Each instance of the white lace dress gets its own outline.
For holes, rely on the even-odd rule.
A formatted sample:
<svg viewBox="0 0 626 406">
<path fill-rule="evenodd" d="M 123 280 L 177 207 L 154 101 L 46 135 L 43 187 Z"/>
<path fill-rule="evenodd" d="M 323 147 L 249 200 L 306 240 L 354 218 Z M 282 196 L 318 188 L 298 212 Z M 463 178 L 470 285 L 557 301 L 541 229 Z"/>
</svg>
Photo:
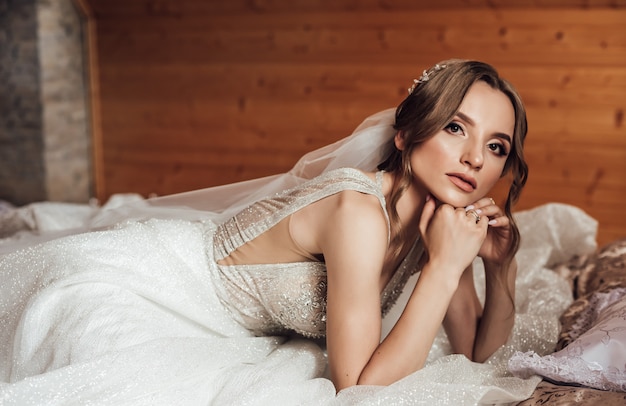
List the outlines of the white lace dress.
<svg viewBox="0 0 626 406">
<path fill-rule="evenodd" d="M 109 229 L 68 236 L 2 255 L 0 262 L 0 405 L 108 404 L 113 405 L 298 404 L 328 405 L 345 404 L 452 404 L 459 405 L 509 403 L 529 397 L 540 378 L 533 376 L 522 380 L 506 371 L 506 361 L 516 351 L 534 351 L 541 355 L 553 350 L 559 329 L 558 316 L 571 301 L 568 284 L 546 268 L 547 264 L 591 248 L 595 223 L 576 209 L 563 206 L 546 207 L 518 216 L 526 242 L 518 256 L 517 308 L 516 325 L 508 343 L 485 364 L 473 363 L 458 355 L 446 355 L 449 348 L 443 332 L 436 340 L 425 368 L 388 387 L 364 386 L 348 388 L 337 395 L 326 375 L 325 351 L 313 340 L 279 335 L 291 331 L 316 338 L 324 331 L 324 264 L 239 267 L 218 266 L 215 259 L 233 249 L 243 241 L 299 207 L 338 190 L 356 190 L 380 196 L 380 185 L 356 171 L 338 170 L 272 199 L 232 221 L 218 226 L 209 221 L 157 220 L 125 221 Z M 387 312 L 383 334 L 390 329 L 416 276 L 410 278 L 411 265 L 421 253 L 415 248 L 381 296 L 381 310 Z M 483 291 L 480 263 L 476 261 L 478 290 Z M 558 233 L 561 223 L 568 223 L 568 232 Z M 407 279 L 409 286 L 401 296 L 400 289 Z M 256 210 L 267 210 L 272 219 Z"/>
</svg>

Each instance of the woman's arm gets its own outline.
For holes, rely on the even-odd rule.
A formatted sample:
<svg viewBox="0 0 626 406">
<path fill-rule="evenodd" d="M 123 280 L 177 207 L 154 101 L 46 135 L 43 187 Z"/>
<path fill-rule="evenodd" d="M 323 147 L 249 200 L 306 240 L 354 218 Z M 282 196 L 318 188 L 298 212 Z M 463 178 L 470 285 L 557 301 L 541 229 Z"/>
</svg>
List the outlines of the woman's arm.
<svg viewBox="0 0 626 406">
<path fill-rule="evenodd" d="M 473 361 L 483 362 L 508 340 L 514 321 L 514 298 L 509 297 L 508 292 L 514 292 L 514 286 L 517 266 L 515 260 L 506 271 L 506 276 L 499 279 L 508 284 L 508 288 L 501 283 L 494 273 L 504 271 L 493 264 L 485 264 L 486 276 L 486 289 L 485 306 L 483 310 L 476 294 L 473 278 L 473 272 L 471 267 L 466 270 L 461 278 L 458 288 L 451 301 L 443 323 L 447 335 L 454 353 L 463 354 Z"/>
<path fill-rule="evenodd" d="M 505 344 L 509 337 L 515 321 L 515 310 L 514 301 L 515 283 L 517 272 L 517 264 L 514 259 L 508 268 L 503 269 L 501 265 L 493 264 L 484 261 L 486 278 L 486 288 L 485 305 L 476 336 L 473 354 L 473 361 L 483 362 L 488 358 L 501 346 Z M 505 272 L 498 278 L 495 274 Z"/>
<path fill-rule="evenodd" d="M 444 321 L 444 326 L 454 352 L 463 354 L 475 361 L 483 362 L 508 340 L 514 323 L 515 315 L 514 298 L 517 264 L 515 260 L 506 266 L 506 257 L 511 235 L 509 219 L 503 215 L 499 207 L 489 198 L 483 198 L 473 205 L 482 216 L 491 219 L 487 236 L 479 252 L 485 268 L 486 289 L 484 310 L 480 305 L 476 294 L 471 270 L 466 271 L 460 281 L 459 287 L 452 300 Z"/>
<path fill-rule="evenodd" d="M 422 368 L 426 360 L 435 337 L 440 327 L 451 298 L 456 288 L 456 284 L 452 278 L 444 278 L 440 276 L 448 271 L 444 269 L 447 265 L 430 262 L 423 267 L 421 275 L 410 297 L 402 314 L 390 332 L 372 355 L 359 380 L 359 384 L 370 384 L 385 385 L 390 384 Z"/>
<path fill-rule="evenodd" d="M 334 201 L 332 209 L 325 210 L 326 217 L 323 222 L 315 222 L 321 226 L 318 238 L 318 244 L 325 258 L 328 282 L 327 293 L 327 307 L 326 340 L 331 378 L 337 391 L 357 384 L 364 369 L 379 344 L 381 327 L 380 298 L 380 287 L 381 273 L 387 249 L 387 224 L 379 202 L 355 192 L 344 192 Z"/>
<path fill-rule="evenodd" d="M 429 258 L 401 316 L 383 342 L 379 343 L 381 322 L 380 311 L 381 270 L 385 259 L 387 227 L 378 207 L 374 213 L 374 206 L 363 204 L 364 199 L 349 204 L 352 194 L 346 194 L 344 201 L 325 222 L 328 226 L 320 236 L 328 272 L 327 327 L 327 344 L 331 377 L 337 390 L 357 384 L 390 384 L 421 368 L 425 361 L 464 270 L 475 256 L 486 232 L 486 219 L 479 226 L 463 212 L 446 205 L 435 212 L 434 202 L 427 203 L 419 228 L 429 251 Z M 377 237 L 380 233 L 385 236 L 383 240 Z"/>
<path fill-rule="evenodd" d="M 473 267 L 469 266 L 464 272 L 459 281 L 459 285 L 451 300 L 443 322 L 443 326 L 449 340 L 453 353 L 462 354 L 471 360 L 473 359 L 475 339 L 478 327 L 482 314 L 482 306 L 475 291 Z"/>
</svg>

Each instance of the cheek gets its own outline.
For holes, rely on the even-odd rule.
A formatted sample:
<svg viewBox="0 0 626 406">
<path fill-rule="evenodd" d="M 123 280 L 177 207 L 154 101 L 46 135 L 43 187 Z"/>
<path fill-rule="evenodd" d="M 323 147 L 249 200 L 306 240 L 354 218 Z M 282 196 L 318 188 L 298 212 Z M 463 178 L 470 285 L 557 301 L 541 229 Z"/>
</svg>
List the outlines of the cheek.
<svg viewBox="0 0 626 406">
<path fill-rule="evenodd" d="M 428 161 L 432 163 L 439 163 L 447 161 L 454 155 L 454 144 L 449 142 L 447 144 L 444 137 L 439 137 L 435 136 L 425 142 L 421 145 L 415 148 L 413 152 L 412 161 L 418 159 L 422 161 Z"/>
<path fill-rule="evenodd" d="M 431 177 L 434 172 L 438 172 L 442 167 L 442 163 L 450 157 L 440 150 L 429 148 L 425 148 L 418 151 L 414 151 L 410 158 L 410 162 L 414 175 L 418 178 L 427 177 L 425 178 Z"/>
<path fill-rule="evenodd" d="M 500 179 L 502 175 L 504 168 L 504 162 L 500 160 L 495 160 L 495 159 L 491 162 L 486 163 L 483 174 L 483 183 L 491 189 Z"/>
</svg>

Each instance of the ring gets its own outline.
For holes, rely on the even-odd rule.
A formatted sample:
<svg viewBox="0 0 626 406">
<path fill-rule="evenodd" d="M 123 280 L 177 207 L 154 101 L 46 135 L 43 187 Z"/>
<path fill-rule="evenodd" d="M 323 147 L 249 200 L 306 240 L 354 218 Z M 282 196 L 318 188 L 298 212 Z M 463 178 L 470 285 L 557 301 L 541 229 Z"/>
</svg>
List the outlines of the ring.
<svg viewBox="0 0 626 406">
<path fill-rule="evenodd" d="M 472 214 L 474 217 L 477 224 L 480 220 L 480 217 L 476 212 L 475 210 L 468 210 L 465 215 Z"/>
</svg>

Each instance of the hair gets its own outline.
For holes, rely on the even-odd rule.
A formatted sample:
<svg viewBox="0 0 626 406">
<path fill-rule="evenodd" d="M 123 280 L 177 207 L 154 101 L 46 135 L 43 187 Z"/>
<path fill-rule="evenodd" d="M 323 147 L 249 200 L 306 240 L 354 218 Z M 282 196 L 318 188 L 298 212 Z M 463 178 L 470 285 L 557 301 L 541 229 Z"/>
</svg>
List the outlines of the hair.
<svg viewBox="0 0 626 406">
<path fill-rule="evenodd" d="M 507 252 L 505 264 L 509 266 L 520 245 L 520 233 L 512 215 L 512 208 L 519 198 L 528 176 L 528 167 L 523 155 L 523 146 L 527 131 L 526 111 L 520 96 L 511 84 L 500 76 L 492 66 L 483 62 L 454 59 L 440 62 L 427 72 L 428 80 L 418 82 L 409 94 L 396 109 L 394 129 L 403 135 L 406 147 L 401 151 L 393 146 L 389 146 L 391 153 L 377 168 L 394 173 L 397 180 L 391 193 L 389 204 L 389 212 L 392 225 L 397 231 L 397 236 L 392 243 L 398 250 L 405 233 L 401 228 L 396 206 L 399 199 L 409 186 L 412 180 L 410 157 L 413 150 L 444 128 L 455 116 L 469 88 L 478 81 L 482 81 L 506 95 L 513 105 L 515 116 L 515 125 L 511 150 L 506 160 L 501 177 L 510 175 L 511 181 L 504 210 L 510 222 L 512 237 Z"/>
</svg>

